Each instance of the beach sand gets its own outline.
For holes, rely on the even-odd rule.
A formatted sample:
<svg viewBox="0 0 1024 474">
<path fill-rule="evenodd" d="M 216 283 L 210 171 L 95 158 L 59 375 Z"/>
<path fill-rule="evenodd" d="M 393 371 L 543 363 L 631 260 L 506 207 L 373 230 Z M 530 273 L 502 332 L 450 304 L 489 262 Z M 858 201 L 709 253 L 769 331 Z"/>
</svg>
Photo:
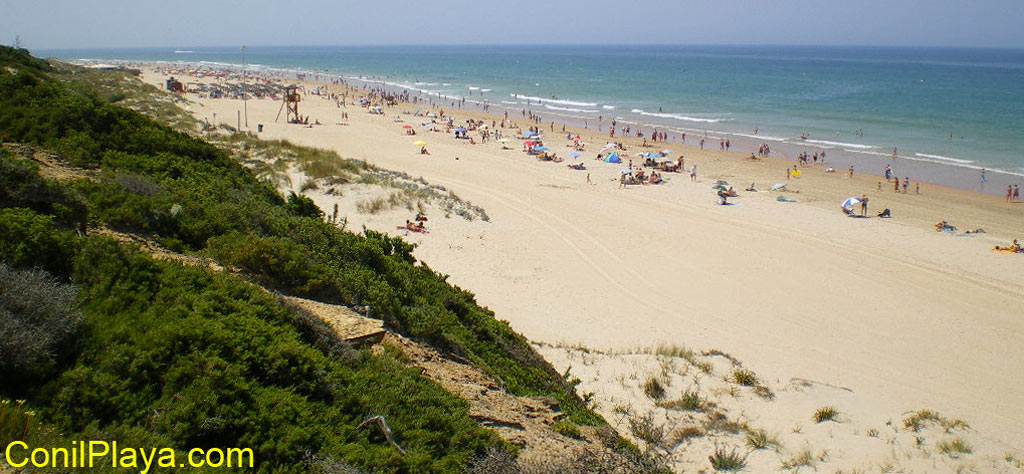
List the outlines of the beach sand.
<svg viewBox="0 0 1024 474">
<path fill-rule="evenodd" d="M 1024 204 L 1008 204 L 998 197 L 922 184 L 921 193 L 897 194 L 879 177 L 859 173 L 847 179 L 845 168 L 826 174 L 821 166 L 803 168 L 801 177 L 788 181 L 790 192 L 741 193 L 729 206 L 717 206 L 712 184 L 723 179 L 741 191 L 753 182 L 760 191 L 785 180 L 785 170 L 795 162 L 781 159 L 748 160 L 749 153 L 728 153 L 672 143 L 641 149 L 637 139 L 625 139 L 624 158 L 639 163 L 635 153 L 667 148 L 699 167 L 697 183 L 682 174 L 665 173 L 667 184 L 618 188 L 618 172 L 628 164 L 604 164 L 593 159 L 608 135 L 575 129 L 589 145 L 582 159 L 588 171 L 569 170 L 564 163 L 540 162 L 518 150 L 501 150 L 497 142 L 473 145 L 442 133 L 422 132 L 425 119 L 406 114 L 419 106 L 407 103 L 376 116 L 359 107 L 340 108 L 325 98 L 304 95 L 300 113 L 327 124 L 310 128 L 275 121 L 281 103 L 267 99 L 247 101 L 249 131 L 263 123 L 261 137 L 328 149 L 443 186 L 487 211 L 489 223 L 430 213 L 429 234 L 408 234 L 418 258 L 466 290 L 532 341 L 621 351 L 665 343 L 732 354 L 770 387 L 786 387 L 799 378 L 821 386 L 848 387 L 830 403 L 863 426 L 899 419 L 923 407 L 967 421 L 986 452 L 1024 454 L 1024 411 L 1019 410 L 1024 393 L 1024 255 L 999 255 L 990 249 L 1024 236 Z M 401 208 L 369 215 L 356 211 L 356 203 L 376 192 L 369 188 L 336 196 L 313 190 L 308 193 L 328 214 L 336 202 L 350 229 L 368 228 L 392 233 L 415 213 Z M 234 126 L 241 100 L 199 99 L 189 93 L 193 116 Z M 845 198 L 864 194 L 870 198 L 870 216 L 888 207 L 894 218 L 845 218 L 838 206 Z M 934 230 L 932 225 L 943 218 L 963 229 L 984 228 L 985 234 L 964 237 Z M 560 127 L 545 136 L 545 144 L 562 157 L 570 150 Z M 781 399 L 747 414 L 773 419 Z M 469 116 L 501 121 L 499 117 L 447 109 L 461 124 Z M 159 86 L 166 77 L 148 67 L 143 79 Z M 854 443 L 838 451 L 853 459 L 866 448 Z M 425 139 L 430 156 L 420 155 L 412 141 Z M 415 138 L 402 134 L 406 123 L 420 132 Z M 297 175 L 290 186 L 298 192 L 302 178 Z M 338 125 L 342 111 L 350 115 L 346 125 Z M 572 363 L 552 360 L 560 371 Z M 797 202 L 777 202 L 780 194 Z M 512 117 L 524 129 L 528 120 Z"/>
</svg>

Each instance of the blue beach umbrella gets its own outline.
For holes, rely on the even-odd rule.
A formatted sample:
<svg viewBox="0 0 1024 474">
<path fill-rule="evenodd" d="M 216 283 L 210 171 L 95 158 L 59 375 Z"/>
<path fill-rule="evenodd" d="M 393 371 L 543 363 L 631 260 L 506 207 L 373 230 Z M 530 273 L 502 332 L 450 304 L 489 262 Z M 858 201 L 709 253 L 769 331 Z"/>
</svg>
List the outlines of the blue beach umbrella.
<svg viewBox="0 0 1024 474">
<path fill-rule="evenodd" d="M 523 136 L 533 136 L 537 134 L 537 132 L 531 131 L 527 131 L 522 133 Z"/>
<path fill-rule="evenodd" d="M 533 150 L 540 151 L 545 151 L 549 149 L 545 146 L 538 146 L 533 148 L 535 149 Z"/>
<path fill-rule="evenodd" d="M 841 207 L 848 207 L 852 206 L 861 202 L 861 199 L 855 197 L 851 197 L 847 199 L 841 204 Z"/>
<path fill-rule="evenodd" d="M 578 153 L 574 152 L 571 152 L 566 155 L 573 158 L 576 158 L 582 156 Z"/>
</svg>

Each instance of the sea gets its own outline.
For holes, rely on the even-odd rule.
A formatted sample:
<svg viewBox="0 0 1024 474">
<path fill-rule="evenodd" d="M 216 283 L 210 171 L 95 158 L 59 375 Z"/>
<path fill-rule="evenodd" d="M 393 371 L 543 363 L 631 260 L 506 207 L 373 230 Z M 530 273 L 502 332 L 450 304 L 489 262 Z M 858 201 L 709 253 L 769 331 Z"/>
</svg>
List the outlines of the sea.
<svg viewBox="0 0 1024 474">
<path fill-rule="evenodd" d="M 570 46 L 502 46 L 343 46 L 217 47 L 38 50 L 35 55 L 69 60 L 120 61 L 155 61 L 239 68 L 244 64 L 247 71 L 314 75 L 322 79 L 336 78 L 405 90 L 441 104 L 488 107 L 489 111 L 519 116 L 527 110 L 549 121 L 606 130 L 614 119 L 619 126 L 664 131 L 677 143 L 685 132 L 688 145 L 705 136 L 708 147 L 717 148 L 721 139 L 730 139 L 734 150 L 753 151 L 764 142 L 783 156 L 826 151 L 829 162 L 843 172 L 854 163 L 864 172 L 880 175 L 885 163 L 894 167 L 897 175 L 968 189 L 1000 194 L 1007 184 L 1024 182 L 1024 49 L 912 47 L 604 45 Z"/>
</svg>

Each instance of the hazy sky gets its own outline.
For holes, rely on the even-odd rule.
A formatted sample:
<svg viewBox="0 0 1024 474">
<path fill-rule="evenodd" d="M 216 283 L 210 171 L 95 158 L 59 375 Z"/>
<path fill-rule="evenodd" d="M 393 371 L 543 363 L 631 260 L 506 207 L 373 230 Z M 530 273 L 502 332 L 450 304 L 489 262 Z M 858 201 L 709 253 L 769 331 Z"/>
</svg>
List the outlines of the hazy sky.
<svg viewBox="0 0 1024 474">
<path fill-rule="evenodd" d="M 1024 0 L 578 0 L 453 0 L 302 1 L 270 0 L 227 1 L 205 0 L 0 0 L 0 44 L 11 44 L 17 34 L 28 49 L 149 46 L 308 45 L 389 44 L 662 43 L 933 45 L 1024 47 Z"/>
</svg>

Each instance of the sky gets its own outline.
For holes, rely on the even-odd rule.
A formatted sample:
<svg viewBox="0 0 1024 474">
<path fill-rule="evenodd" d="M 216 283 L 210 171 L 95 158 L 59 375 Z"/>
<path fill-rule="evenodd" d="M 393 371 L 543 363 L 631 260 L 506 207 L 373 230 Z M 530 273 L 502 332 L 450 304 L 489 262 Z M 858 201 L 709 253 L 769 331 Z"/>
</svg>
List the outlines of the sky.
<svg viewBox="0 0 1024 474">
<path fill-rule="evenodd" d="M 273 45 L 459 44 L 757 44 L 1024 47 L 1024 0 L 526 0 L 418 0 L 353 1 L 345 0 L 258 0 L 236 1 L 196 0 L 0 0 L 0 44 L 13 44 L 16 35 L 28 49 L 180 46 Z"/>
</svg>

